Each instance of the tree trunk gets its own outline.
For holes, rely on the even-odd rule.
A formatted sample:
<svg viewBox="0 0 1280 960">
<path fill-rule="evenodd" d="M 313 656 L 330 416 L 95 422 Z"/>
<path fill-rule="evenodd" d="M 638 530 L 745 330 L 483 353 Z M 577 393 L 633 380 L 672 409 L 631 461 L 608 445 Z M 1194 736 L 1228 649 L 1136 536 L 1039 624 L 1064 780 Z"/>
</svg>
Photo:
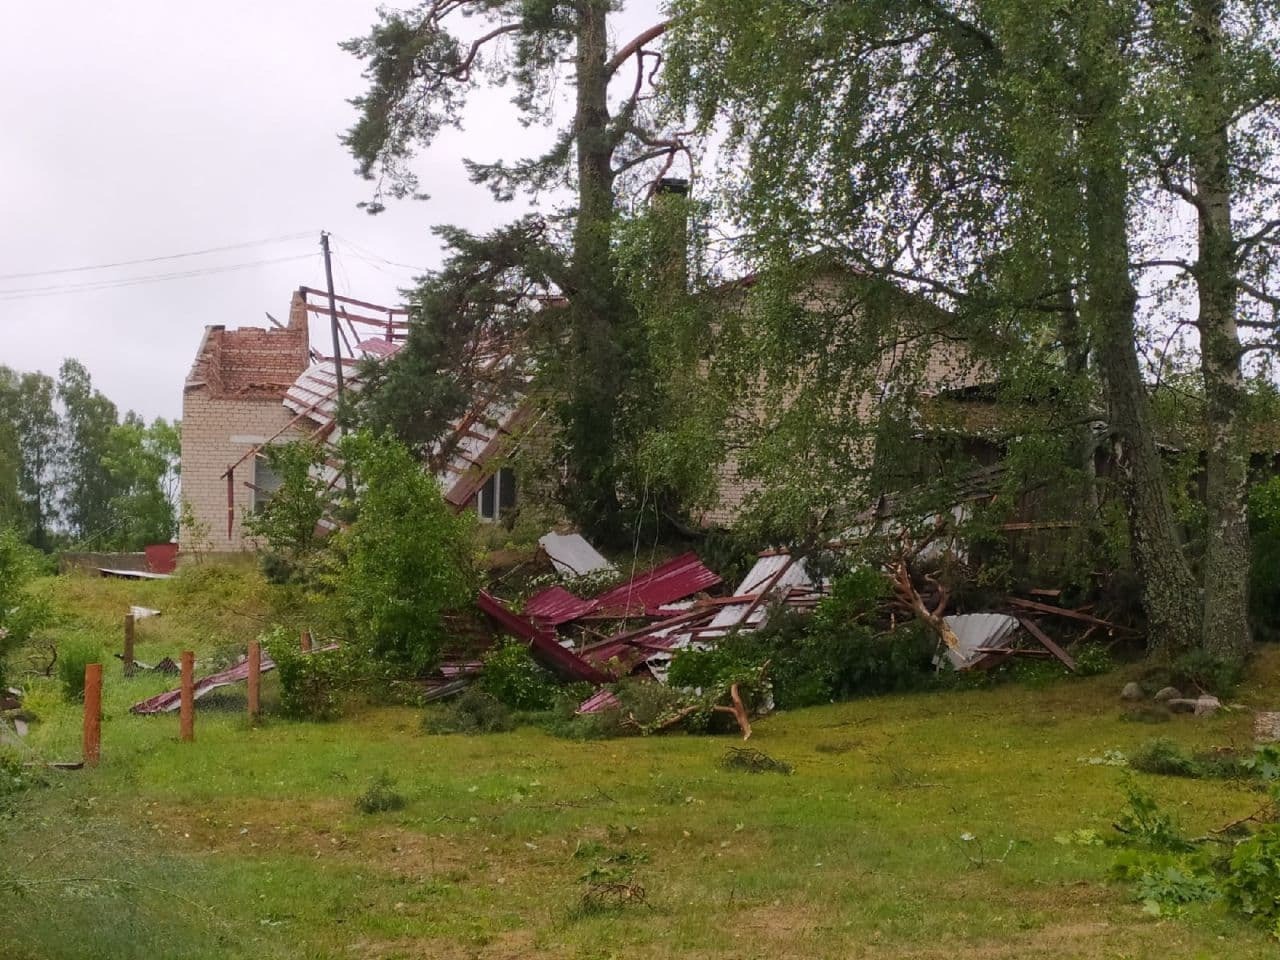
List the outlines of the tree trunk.
<svg viewBox="0 0 1280 960">
<path fill-rule="evenodd" d="M 577 156 L 578 206 L 573 236 L 573 273 L 576 289 L 570 292 L 570 355 L 568 411 L 563 419 L 568 432 L 570 486 L 568 506 L 582 525 L 607 540 L 619 513 L 614 465 L 615 431 L 619 394 L 625 381 L 620 335 L 624 305 L 614 282 L 611 258 L 611 237 L 614 210 L 612 156 L 608 127 L 607 21 L 609 4 L 603 0 L 583 0 L 580 6 L 576 63 L 576 103 L 574 129 Z"/>
<path fill-rule="evenodd" d="M 1191 168 L 1199 220 L 1197 278 L 1202 371 L 1205 390 L 1206 543 L 1203 567 L 1204 603 L 1201 644 L 1207 651 L 1229 660 L 1242 660 L 1252 646 L 1248 620 L 1249 549 L 1247 519 L 1247 451 L 1241 414 L 1243 385 L 1236 315 L 1234 244 L 1230 204 L 1232 184 L 1229 135 L 1230 115 L 1223 86 L 1222 0 L 1192 0 L 1192 47 L 1188 72 L 1193 99 L 1189 118 L 1192 128 Z"/>
<path fill-rule="evenodd" d="M 1081 312 L 1092 333 L 1105 388 L 1111 429 L 1118 440 L 1118 466 L 1127 486 L 1132 556 L 1143 589 L 1143 603 L 1148 621 L 1148 650 L 1166 655 L 1193 648 L 1198 636 L 1201 611 L 1194 578 L 1182 551 L 1166 477 L 1155 440 L 1147 386 L 1142 377 L 1135 346 L 1135 309 L 1138 298 L 1129 273 L 1130 262 L 1127 231 L 1128 181 L 1124 165 L 1124 138 L 1116 116 L 1117 94 L 1105 86 L 1105 66 L 1082 63 L 1080 143 L 1084 162 L 1085 296 Z"/>
</svg>

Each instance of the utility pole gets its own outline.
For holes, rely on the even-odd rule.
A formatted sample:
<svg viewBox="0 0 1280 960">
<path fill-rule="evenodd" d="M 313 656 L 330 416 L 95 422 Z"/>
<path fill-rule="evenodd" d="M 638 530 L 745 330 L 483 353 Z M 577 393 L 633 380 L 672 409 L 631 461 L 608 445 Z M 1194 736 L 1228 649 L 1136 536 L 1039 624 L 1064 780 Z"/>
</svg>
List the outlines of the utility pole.
<svg viewBox="0 0 1280 960">
<path fill-rule="evenodd" d="M 337 420 L 341 423 L 344 411 L 344 383 L 337 313 L 330 252 L 329 235 L 326 231 L 322 231 L 320 240 L 323 254 L 330 314 L 336 384 Z"/>
</svg>

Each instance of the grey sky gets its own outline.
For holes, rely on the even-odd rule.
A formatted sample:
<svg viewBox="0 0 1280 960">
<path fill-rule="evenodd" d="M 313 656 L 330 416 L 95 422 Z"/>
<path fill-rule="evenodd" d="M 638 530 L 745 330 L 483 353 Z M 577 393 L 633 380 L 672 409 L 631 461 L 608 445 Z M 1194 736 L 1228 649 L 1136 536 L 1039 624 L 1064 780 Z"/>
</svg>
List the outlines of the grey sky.
<svg viewBox="0 0 1280 960">
<path fill-rule="evenodd" d="M 174 0 L 74 1 L 58 4 L 7 4 L 0 50 L 0 276 L 159 256 L 297 234 L 299 238 L 203 256 L 115 269 L 0 279 L 0 364 L 55 373 L 63 357 L 76 356 L 87 365 L 97 386 L 120 406 L 151 416 L 180 416 L 182 383 L 205 324 L 265 325 L 264 310 L 283 319 L 293 288 L 324 285 L 317 238 L 321 227 L 334 233 L 337 291 L 380 302 L 393 302 L 414 271 L 373 260 L 363 250 L 394 262 L 429 267 L 439 262 L 432 224 L 455 223 L 479 230 L 504 222 L 518 212 L 467 182 L 460 159 L 532 154 L 547 133 L 520 127 L 502 92 L 483 92 L 472 102 L 465 131 L 448 131 L 417 165 L 430 202 L 399 201 L 375 218 L 355 208 L 370 192 L 337 138 L 354 117 L 346 99 L 362 91 L 358 62 L 337 48 L 338 41 L 366 31 L 375 18 L 374 0 L 235 0 L 197 5 Z M 197 277 L 78 292 L 11 292 L 207 269 L 292 257 L 300 259 Z M 619 35 L 652 21 L 658 0 L 638 0 L 620 23 Z"/>
</svg>

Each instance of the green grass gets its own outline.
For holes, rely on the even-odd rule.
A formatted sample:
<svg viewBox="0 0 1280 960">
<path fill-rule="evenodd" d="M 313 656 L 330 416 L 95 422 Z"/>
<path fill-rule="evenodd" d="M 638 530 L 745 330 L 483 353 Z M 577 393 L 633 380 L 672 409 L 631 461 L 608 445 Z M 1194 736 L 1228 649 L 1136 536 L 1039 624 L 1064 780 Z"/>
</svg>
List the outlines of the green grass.
<svg viewBox="0 0 1280 960">
<path fill-rule="evenodd" d="M 678 736 L 582 743 L 560 740 L 534 729 L 477 737 L 423 735 L 419 710 L 369 707 L 338 723 L 306 725 L 269 717 L 257 730 L 246 726 L 241 690 L 199 704 L 194 744 L 177 742 L 177 716 L 128 716 L 128 704 L 168 685 L 152 676 L 125 681 L 113 660 L 106 670 L 102 765 L 94 771 L 52 774 L 50 787 L 27 792 L 0 819 L 0 952 L 12 958 L 152 957 L 575 957 L 1167 958 L 1275 956 L 1266 935 L 1204 907 L 1173 920 L 1147 917 L 1126 889 L 1103 882 L 1113 851 L 1054 841 L 1076 829 L 1106 830 L 1122 803 L 1121 771 L 1077 759 L 1137 747 L 1151 731 L 1120 719 L 1118 675 L 1029 687 L 870 699 L 774 716 L 758 723 L 751 745 L 796 768 L 791 776 L 758 776 L 724 769 L 719 762 L 734 739 Z M 129 602 L 159 607 L 165 615 L 140 624 L 139 658 L 175 655 L 187 643 L 203 654 L 254 635 L 265 618 L 294 616 L 248 571 L 150 585 L 64 579 L 47 585 L 70 618 L 58 629 L 107 644 Z M 1194 834 L 1256 810 L 1261 798 L 1245 784 L 1135 776 Z M 30 750 L 52 760 L 78 753 L 79 712 L 60 701 L 54 680 L 33 680 L 29 702 L 43 720 L 32 728 Z M 1201 721 L 1180 717 L 1160 729 L 1189 751 L 1248 742 L 1249 715 L 1241 711 Z M 358 813 L 355 800 L 386 770 L 406 805 L 386 813 Z M 644 895 L 616 906 L 583 905 L 590 881 L 623 876 Z M 1256 680 L 1240 700 L 1266 706 L 1278 689 Z M 1268 651 L 1255 675 L 1273 677 L 1280 658 Z"/>
</svg>

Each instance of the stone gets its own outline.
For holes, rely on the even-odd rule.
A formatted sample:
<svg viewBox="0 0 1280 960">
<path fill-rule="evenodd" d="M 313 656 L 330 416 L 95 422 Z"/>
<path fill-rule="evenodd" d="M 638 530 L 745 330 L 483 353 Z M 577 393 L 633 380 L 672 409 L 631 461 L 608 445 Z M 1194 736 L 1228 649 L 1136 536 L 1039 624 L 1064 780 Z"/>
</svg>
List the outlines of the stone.
<svg viewBox="0 0 1280 960">
<path fill-rule="evenodd" d="M 1164 702 L 1170 711 L 1176 713 L 1193 713 L 1199 700 L 1186 698 L 1176 698 Z"/>
<path fill-rule="evenodd" d="M 1184 696 L 1176 687 L 1168 686 L 1158 691 L 1154 696 L 1154 700 L 1158 702 L 1165 702 L 1174 699 L 1180 699 Z"/>
<path fill-rule="evenodd" d="M 1220 700 L 1214 696 L 1206 695 L 1199 698 L 1194 709 L 1194 715 L 1197 717 L 1205 717 L 1214 715 L 1222 706 Z"/>
<path fill-rule="evenodd" d="M 1120 699 L 1128 701 L 1138 701 L 1144 698 L 1143 692 L 1139 684 L 1135 682 L 1130 682 L 1125 685 L 1120 694 Z"/>
</svg>

